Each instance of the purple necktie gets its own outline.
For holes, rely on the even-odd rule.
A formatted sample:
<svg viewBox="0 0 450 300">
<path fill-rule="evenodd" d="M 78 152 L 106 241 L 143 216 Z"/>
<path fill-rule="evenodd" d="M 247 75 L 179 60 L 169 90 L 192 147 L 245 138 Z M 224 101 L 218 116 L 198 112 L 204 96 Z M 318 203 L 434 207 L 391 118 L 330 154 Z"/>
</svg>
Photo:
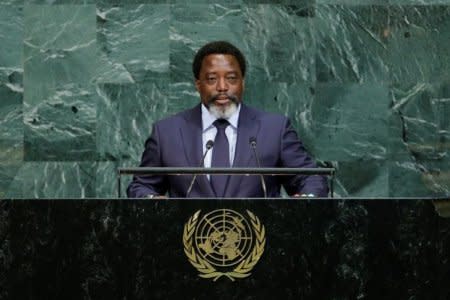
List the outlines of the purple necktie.
<svg viewBox="0 0 450 300">
<path fill-rule="evenodd" d="M 211 167 L 223 168 L 230 167 L 230 163 L 229 144 L 225 131 L 226 127 L 230 124 L 227 120 L 223 119 L 217 119 L 213 124 L 217 129 L 217 133 L 214 141 L 214 145 L 212 155 Z M 223 197 L 225 192 L 225 188 L 229 175 L 211 175 L 211 184 L 215 192 L 217 197 Z"/>
</svg>

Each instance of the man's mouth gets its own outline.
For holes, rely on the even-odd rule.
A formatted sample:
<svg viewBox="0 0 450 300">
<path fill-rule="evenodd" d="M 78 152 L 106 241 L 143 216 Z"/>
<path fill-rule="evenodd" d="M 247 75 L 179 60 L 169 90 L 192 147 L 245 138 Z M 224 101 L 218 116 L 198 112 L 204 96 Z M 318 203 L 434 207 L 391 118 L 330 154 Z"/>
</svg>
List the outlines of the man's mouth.
<svg viewBox="0 0 450 300">
<path fill-rule="evenodd" d="M 230 99 L 228 97 L 224 96 L 225 97 L 220 97 L 216 98 L 216 100 L 214 102 L 219 105 L 224 105 L 230 102 Z"/>
<path fill-rule="evenodd" d="M 234 96 L 221 94 L 222 95 L 217 95 L 212 98 L 210 102 L 210 103 L 214 103 L 218 105 L 225 105 L 231 102 L 236 102 L 237 100 Z"/>
</svg>

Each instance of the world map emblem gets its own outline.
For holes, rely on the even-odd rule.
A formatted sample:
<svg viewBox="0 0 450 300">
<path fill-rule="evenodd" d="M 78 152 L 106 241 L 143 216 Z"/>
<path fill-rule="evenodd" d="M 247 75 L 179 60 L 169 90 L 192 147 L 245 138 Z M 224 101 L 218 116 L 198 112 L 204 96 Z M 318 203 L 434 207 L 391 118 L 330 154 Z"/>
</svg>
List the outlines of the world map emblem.
<svg viewBox="0 0 450 300">
<path fill-rule="evenodd" d="M 189 261 L 199 272 L 199 276 L 203 278 L 209 278 L 215 281 L 223 276 L 233 281 L 238 278 L 244 278 L 251 275 L 251 271 L 257 263 L 263 254 L 266 240 L 265 235 L 265 229 L 257 217 L 251 212 L 247 210 L 245 216 L 231 209 L 218 209 L 205 214 L 201 218 L 201 209 L 194 213 L 185 224 L 183 234 L 184 251 Z"/>
</svg>

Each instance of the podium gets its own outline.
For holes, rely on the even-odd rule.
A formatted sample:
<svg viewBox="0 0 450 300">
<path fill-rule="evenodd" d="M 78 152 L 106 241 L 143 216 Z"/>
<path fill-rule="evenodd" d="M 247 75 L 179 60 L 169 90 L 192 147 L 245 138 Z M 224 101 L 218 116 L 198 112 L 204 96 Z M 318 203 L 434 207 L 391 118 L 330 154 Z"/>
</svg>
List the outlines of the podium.
<svg viewBox="0 0 450 300">
<path fill-rule="evenodd" d="M 439 217 L 432 203 L 446 199 L 361 199 L 335 199 L 178 199 L 160 200 L 128 199 L 0 200 L 0 299 L 275 299 L 448 299 L 450 292 L 448 281 L 450 274 L 450 219 Z M 244 278 L 223 275 L 204 278 L 195 263 L 204 265 L 212 251 L 233 259 L 242 254 L 227 252 L 223 243 L 230 242 L 231 236 L 214 235 L 214 230 L 200 229 L 198 235 L 186 236 L 187 226 L 196 227 L 209 213 L 211 224 L 224 215 L 233 217 L 235 212 L 260 238 L 264 230 L 264 244 L 249 244 L 248 275 Z M 227 271 L 220 267 L 220 260 L 212 267 L 219 273 L 233 272 L 237 265 L 230 265 Z M 186 254 L 187 248 L 191 250 L 197 237 L 196 262 Z M 237 231 L 234 227 L 217 225 L 217 231 Z M 253 224 L 251 214 L 259 221 L 259 227 Z M 219 218 L 214 220 L 213 214 L 218 212 Z M 197 212 L 197 224 L 192 221 Z M 241 241 L 249 235 L 241 234 Z"/>
</svg>

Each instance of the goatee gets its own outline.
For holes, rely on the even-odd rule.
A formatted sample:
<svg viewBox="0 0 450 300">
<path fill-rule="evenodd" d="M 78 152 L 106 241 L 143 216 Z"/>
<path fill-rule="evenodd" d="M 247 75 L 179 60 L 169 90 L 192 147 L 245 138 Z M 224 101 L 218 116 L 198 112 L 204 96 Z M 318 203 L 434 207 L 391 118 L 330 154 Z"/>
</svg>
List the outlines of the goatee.
<svg viewBox="0 0 450 300">
<path fill-rule="evenodd" d="M 219 119 L 229 119 L 237 110 L 238 104 L 237 106 L 238 101 L 237 97 L 230 95 L 226 95 L 230 101 L 231 102 L 227 105 L 216 105 L 216 102 L 215 102 L 218 98 L 224 96 L 222 95 L 217 95 L 208 100 L 208 109 L 212 115 Z"/>
</svg>

